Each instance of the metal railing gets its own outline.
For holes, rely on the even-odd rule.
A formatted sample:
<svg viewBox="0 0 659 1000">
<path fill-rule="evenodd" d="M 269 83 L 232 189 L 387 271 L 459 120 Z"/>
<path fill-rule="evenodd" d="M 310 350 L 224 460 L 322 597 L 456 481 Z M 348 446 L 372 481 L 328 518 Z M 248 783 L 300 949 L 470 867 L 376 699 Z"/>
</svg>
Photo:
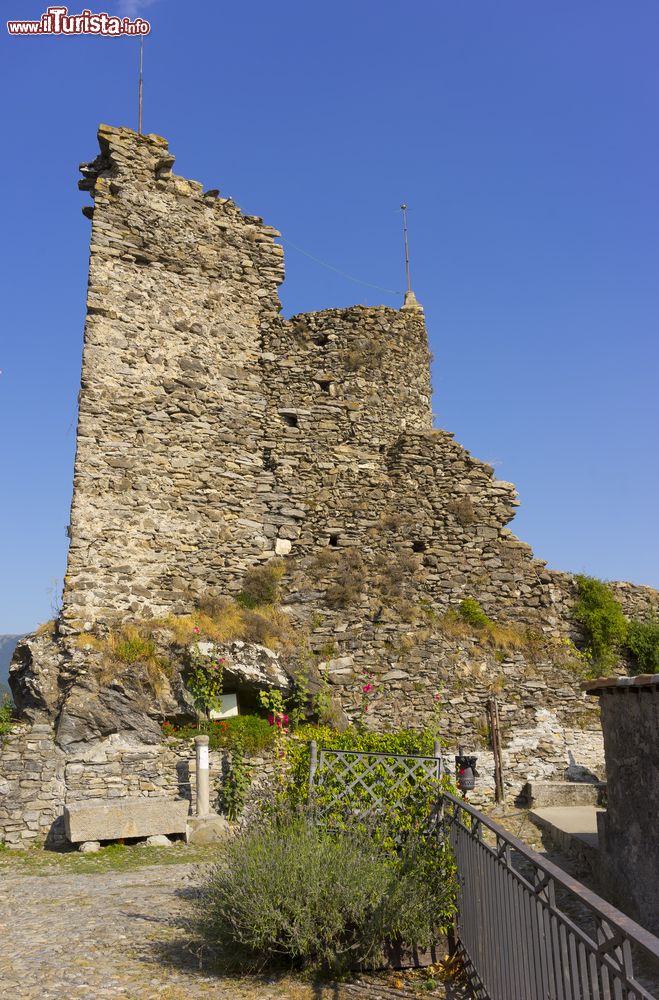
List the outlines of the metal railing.
<svg viewBox="0 0 659 1000">
<path fill-rule="evenodd" d="M 485 1000 L 657 1000 L 659 995 L 637 980 L 638 967 L 648 968 L 652 983 L 659 983 L 659 939 L 462 800 L 446 792 L 443 797 L 443 821 L 455 854 L 458 876 L 457 948 L 463 959 L 476 997 Z"/>
</svg>

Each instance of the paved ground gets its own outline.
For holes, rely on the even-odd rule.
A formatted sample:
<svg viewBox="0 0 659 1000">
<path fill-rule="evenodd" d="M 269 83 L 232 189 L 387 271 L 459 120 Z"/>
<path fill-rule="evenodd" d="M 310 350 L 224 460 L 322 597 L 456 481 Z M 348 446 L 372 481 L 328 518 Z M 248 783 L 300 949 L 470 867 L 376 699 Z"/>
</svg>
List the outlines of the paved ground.
<svg viewBox="0 0 659 1000">
<path fill-rule="evenodd" d="M 29 869 L 38 863 L 3 853 L 0 871 L 0 996 L 13 1000 L 177 1000 L 199 1000 L 212 997 L 216 1000 L 374 1000 L 426 996 L 457 999 L 466 993 L 419 980 L 415 983 L 393 975 L 345 985 L 317 985 L 291 979 L 221 978 L 201 966 L 191 947 L 186 925 L 204 866 L 182 863 L 113 870 L 94 869 L 97 856 L 75 859 L 57 867 Z"/>
<path fill-rule="evenodd" d="M 597 813 L 604 811 L 591 806 L 563 806 L 534 809 L 530 814 L 530 818 L 543 828 L 547 829 L 553 839 L 564 849 L 570 850 L 572 840 L 576 840 L 588 847 L 596 850 L 598 845 Z"/>
</svg>

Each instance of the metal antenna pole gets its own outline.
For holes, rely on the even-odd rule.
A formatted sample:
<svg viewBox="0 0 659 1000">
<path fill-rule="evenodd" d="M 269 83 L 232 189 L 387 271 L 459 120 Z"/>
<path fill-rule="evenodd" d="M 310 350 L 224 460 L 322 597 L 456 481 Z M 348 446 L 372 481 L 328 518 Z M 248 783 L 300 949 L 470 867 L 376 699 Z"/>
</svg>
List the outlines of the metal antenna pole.
<svg viewBox="0 0 659 1000">
<path fill-rule="evenodd" d="M 140 37 L 140 56 L 139 79 L 138 117 L 138 134 L 142 136 L 142 116 L 143 94 L 143 60 L 144 38 Z"/>
<path fill-rule="evenodd" d="M 409 251 L 407 225 L 407 210 L 408 206 L 404 203 L 400 205 L 403 215 L 404 240 L 405 250 L 405 260 L 407 284 L 407 292 L 411 291 L 410 271 L 409 262 Z"/>
</svg>

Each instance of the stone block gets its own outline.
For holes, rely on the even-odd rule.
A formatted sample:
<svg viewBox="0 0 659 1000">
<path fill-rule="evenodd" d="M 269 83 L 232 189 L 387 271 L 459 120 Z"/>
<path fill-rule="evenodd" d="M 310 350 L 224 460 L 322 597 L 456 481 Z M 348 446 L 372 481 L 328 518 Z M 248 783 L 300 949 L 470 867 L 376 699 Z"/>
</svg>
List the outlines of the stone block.
<svg viewBox="0 0 659 1000">
<path fill-rule="evenodd" d="M 99 841 L 85 841 L 79 845 L 78 850 L 82 853 L 95 853 L 99 852 L 101 846 Z"/>
<path fill-rule="evenodd" d="M 187 843 L 197 845 L 206 845 L 218 843 L 225 839 L 230 830 L 227 820 L 218 815 L 211 814 L 201 817 L 189 817 L 187 825 L 186 838 Z"/>
<path fill-rule="evenodd" d="M 167 847 L 172 846 L 172 841 L 165 835 L 161 834 L 159 835 L 154 835 L 147 838 L 145 844 L 150 847 Z"/>
<path fill-rule="evenodd" d="M 163 834 L 180 834 L 186 832 L 189 803 L 184 799 L 175 800 L 154 798 L 138 798 L 134 799 L 98 799 L 72 803 L 64 807 L 66 837 L 73 843 L 153 836 Z"/>
</svg>

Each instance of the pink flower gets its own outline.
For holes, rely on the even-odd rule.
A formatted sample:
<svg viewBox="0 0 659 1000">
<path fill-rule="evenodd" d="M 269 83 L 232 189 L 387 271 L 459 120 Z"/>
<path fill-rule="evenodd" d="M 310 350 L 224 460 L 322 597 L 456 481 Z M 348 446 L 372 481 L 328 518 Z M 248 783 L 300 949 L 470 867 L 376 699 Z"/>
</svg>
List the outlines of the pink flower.
<svg viewBox="0 0 659 1000">
<path fill-rule="evenodd" d="M 365 685 L 362 688 L 363 693 L 366 694 L 370 692 L 373 686 L 370 682 Z"/>
<path fill-rule="evenodd" d="M 270 713 L 267 718 L 269 725 L 274 725 L 275 721 L 274 714 Z"/>
<path fill-rule="evenodd" d="M 200 631 L 199 627 L 195 627 L 197 626 L 193 627 L 193 631 L 195 634 L 199 634 L 200 632 Z"/>
<path fill-rule="evenodd" d="M 365 704 L 363 710 L 365 711 L 363 712 L 368 712 L 368 704 Z"/>
<path fill-rule="evenodd" d="M 440 692 L 436 692 L 434 696 L 434 700 L 437 702 L 441 700 L 441 694 Z"/>
</svg>

